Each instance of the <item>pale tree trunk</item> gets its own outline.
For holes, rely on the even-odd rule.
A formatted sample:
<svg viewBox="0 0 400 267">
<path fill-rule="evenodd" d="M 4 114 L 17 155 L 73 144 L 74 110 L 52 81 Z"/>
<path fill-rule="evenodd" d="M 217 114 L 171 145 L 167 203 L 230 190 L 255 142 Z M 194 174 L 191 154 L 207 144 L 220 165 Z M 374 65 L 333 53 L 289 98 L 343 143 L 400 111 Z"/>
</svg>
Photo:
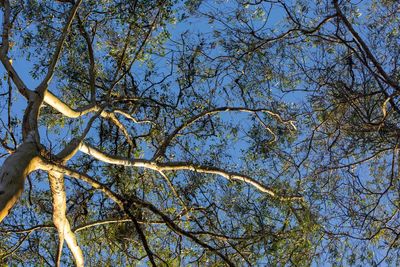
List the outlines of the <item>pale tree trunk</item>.
<svg viewBox="0 0 400 267">
<path fill-rule="evenodd" d="M 66 216 L 66 194 L 64 184 L 64 175 L 61 173 L 53 172 L 49 172 L 49 178 L 50 186 L 52 194 L 53 202 L 53 222 L 57 229 L 59 236 L 59 246 L 57 254 L 57 261 L 56 259 L 57 266 L 60 266 L 60 261 L 62 253 L 62 249 L 64 241 L 65 240 L 72 254 L 75 261 L 77 267 L 84 266 L 84 259 L 82 251 L 79 246 L 75 234 L 72 232 L 70 224 Z"/>
<path fill-rule="evenodd" d="M 38 168 L 39 160 L 39 150 L 34 140 L 28 140 L 19 146 L 15 152 L 6 159 L 0 171 L 0 222 L 8 215 L 11 209 L 22 194 L 25 180 L 28 174 Z"/>
<path fill-rule="evenodd" d="M 22 128 L 23 143 L 17 148 L 15 152 L 6 159 L 0 170 L 0 222 L 6 217 L 21 195 L 23 191 L 24 183 L 27 176 L 33 171 L 41 167 L 41 151 L 40 138 L 38 130 L 38 120 L 43 102 L 45 97 L 50 104 L 62 106 L 62 101 L 58 100 L 55 96 L 47 92 L 47 88 L 54 74 L 55 68 L 60 57 L 64 42 L 69 32 L 72 23 L 82 0 L 77 0 L 71 9 L 68 17 L 49 63 L 48 71 L 40 84 L 34 91 L 30 91 L 14 69 L 8 57 L 10 31 L 12 26 L 11 13 L 11 6 L 9 0 L 2 0 L 3 20 L 2 40 L 0 48 L 0 60 L 14 82 L 18 90 L 26 99 L 29 102 L 24 112 Z M 71 230 L 70 224 L 66 217 L 66 197 L 63 174 L 54 173 L 49 173 L 50 188 L 52 192 L 53 204 L 53 221 L 59 233 L 60 242 L 57 256 L 56 265 L 59 266 L 63 244 L 65 239 L 75 260 L 76 266 L 84 266 L 83 254 L 77 243 L 75 235 Z M 72 114 L 81 116 L 91 111 L 95 105 L 91 105 L 80 112 L 78 111 Z"/>
</svg>

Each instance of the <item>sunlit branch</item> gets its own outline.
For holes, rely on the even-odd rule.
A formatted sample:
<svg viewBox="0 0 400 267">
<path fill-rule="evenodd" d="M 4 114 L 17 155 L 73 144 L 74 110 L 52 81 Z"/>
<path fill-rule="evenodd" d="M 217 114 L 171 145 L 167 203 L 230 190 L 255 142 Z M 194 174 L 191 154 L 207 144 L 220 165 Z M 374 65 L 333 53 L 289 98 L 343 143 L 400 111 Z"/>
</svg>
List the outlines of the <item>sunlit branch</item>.
<svg viewBox="0 0 400 267">
<path fill-rule="evenodd" d="M 84 260 L 82 251 L 78 244 L 74 231 L 71 230 L 70 224 L 66 215 L 67 208 L 66 207 L 66 195 L 64 183 L 64 175 L 56 172 L 49 171 L 48 173 L 51 192 L 52 192 L 53 202 L 53 221 L 59 233 L 59 247 L 57 253 L 57 258 L 56 263 L 59 267 L 62 254 L 62 251 L 64 240 L 66 241 L 68 246 L 71 251 L 77 266 L 84 266 Z M 79 145 L 88 133 L 94 121 L 100 114 L 103 110 L 99 110 L 95 115 L 90 118 L 82 134 L 78 138 L 74 138 L 56 157 L 64 163 L 72 157 L 78 151 Z"/>
<path fill-rule="evenodd" d="M 105 108 L 100 106 L 92 103 L 79 109 L 74 109 L 72 108 L 49 91 L 47 90 L 44 97 L 44 101 L 53 108 L 64 115 L 70 118 L 77 118 L 82 116 L 91 112 L 95 112 L 100 111 L 100 116 L 111 121 L 115 125 L 116 125 L 123 134 L 127 140 L 131 147 L 136 147 L 126 128 L 119 120 L 113 112 L 107 111 L 103 109 Z"/>
<path fill-rule="evenodd" d="M 62 250 L 64 241 L 65 240 L 73 256 L 76 266 L 84 266 L 84 260 L 82 251 L 77 242 L 76 236 L 72 230 L 69 222 L 66 216 L 66 194 L 64 184 L 64 174 L 57 172 L 49 171 L 48 175 L 53 201 L 53 221 L 58 231 L 59 239 L 59 246 L 57 251 L 56 264 L 59 267 L 62 254 Z"/>
<path fill-rule="evenodd" d="M 128 218 L 124 219 L 114 219 L 102 220 L 89 223 L 79 226 L 73 229 L 73 230 L 75 233 L 94 227 L 102 225 L 113 224 L 117 224 L 121 223 L 132 222 L 132 220 Z M 165 222 L 160 220 L 158 221 L 150 221 L 138 220 L 138 223 L 143 224 L 148 224 L 152 225 L 161 224 L 165 224 Z"/>
<path fill-rule="evenodd" d="M 71 230 L 71 226 L 66 215 L 67 209 L 64 175 L 50 170 L 48 173 L 49 182 L 53 201 L 53 221 L 58 231 L 59 239 L 59 247 L 57 251 L 56 265 L 60 267 L 60 263 L 64 241 L 65 240 L 72 254 L 77 266 L 84 266 L 84 260 L 82 251 L 78 244 L 74 231 Z M 88 133 L 94 120 L 98 117 L 101 112 L 101 109 L 89 120 L 84 131 L 79 138 L 74 138 L 56 157 L 60 162 L 64 163 L 68 160 L 78 151 L 79 145 Z"/>
<path fill-rule="evenodd" d="M 130 159 L 119 157 L 114 157 L 105 153 L 101 152 L 85 143 L 81 143 L 80 151 L 89 155 L 103 162 L 111 164 L 133 167 L 139 167 L 153 170 L 158 172 L 187 170 L 199 173 L 212 174 L 226 178 L 228 180 L 235 180 L 243 182 L 254 187 L 260 191 L 280 200 L 302 200 L 302 196 L 282 196 L 278 194 L 271 188 L 246 175 L 235 172 L 230 172 L 219 168 L 208 166 L 204 166 L 187 162 L 176 162 L 160 163 L 153 161 L 138 159 Z"/>
<path fill-rule="evenodd" d="M 112 112 L 102 111 L 100 115 L 102 117 L 109 120 L 122 132 L 126 139 L 129 145 L 133 148 L 137 147 L 136 146 L 124 124 L 120 122 L 120 121 L 114 113 L 115 112 Z"/>
<path fill-rule="evenodd" d="M 98 106 L 97 106 L 93 103 L 78 109 L 74 109 L 64 102 L 48 90 L 46 90 L 44 97 L 44 102 L 62 114 L 70 118 L 77 118 L 82 116 L 88 113 L 98 110 Z"/>
<path fill-rule="evenodd" d="M 54 164 L 50 162 L 42 161 L 41 164 L 41 169 L 48 171 L 53 171 L 58 172 L 63 174 L 83 181 L 87 183 L 94 188 L 104 193 L 108 197 L 116 203 L 128 216 L 131 215 L 129 210 L 130 204 L 120 196 L 113 192 L 108 187 L 97 181 L 88 175 L 83 173 L 78 172 L 64 166 Z M 234 264 L 223 254 L 216 249 L 200 240 L 196 236 L 189 232 L 181 228 L 171 219 L 165 214 L 158 209 L 152 204 L 139 199 L 133 196 L 129 201 L 136 205 L 147 209 L 151 211 L 162 219 L 170 229 L 180 235 L 186 236 L 196 243 L 202 247 L 207 249 L 214 253 L 220 257 L 230 266 L 234 266 Z M 142 240 L 142 244 L 147 241 Z"/>
<path fill-rule="evenodd" d="M 163 178 L 164 176 L 164 178 L 168 185 L 171 190 L 176 198 L 178 199 L 182 206 L 185 212 L 188 213 L 190 210 L 185 203 L 181 197 L 176 190 L 171 180 L 165 173 L 161 171 L 160 173 Z"/>
<path fill-rule="evenodd" d="M 153 253 L 150 249 L 145 236 L 139 224 L 135 217 L 130 211 L 128 202 L 124 201 L 121 197 L 114 193 L 104 185 L 98 182 L 87 175 L 82 173 L 77 172 L 64 166 L 50 163 L 42 160 L 40 168 L 49 172 L 56 172 L 61 175 L 65 175 L 79 179 L 88 183 L 93 187 L 101 191 L 107 195 L 111 199 L 127 214 L 135 225 L 136 230 L 142 242 L 144 248 L 149 258 L 149 259 L 153 266 L 156 266 L 154 259 Z"/>
<path fill-rule="evenodd" d="M 133 117 L 133 116 L 126 112 L 125 111 L 116 109 L 116 110 L 112 111 L 116 114 L 119 114 L 123 116 L 127 119 L 132 121 L 137 124 L 147 123 L 154 124 L 152 125 L 156 124 L 152 121 L 150 120 L 139 120 Z"/>
<path fill-rule="evenodd" d="M 113 224 L 117 224 L 121 223 L 132 222 L 133 221 L 129 218 L 123 218 L 119 219 L 109 219 L 96 221 L 78 226 L 71 230 L 76 233 L 90 228 L 102 225 Z M 147 225 L 164 225 L 166 221 L 160 220 L 138 220 L 139 225 L 140 224 Z M 175 217 L 177 218 L 172 220 L 174 221 L 177 220 L 188 212 L 184 211 Z"/>
</svg>

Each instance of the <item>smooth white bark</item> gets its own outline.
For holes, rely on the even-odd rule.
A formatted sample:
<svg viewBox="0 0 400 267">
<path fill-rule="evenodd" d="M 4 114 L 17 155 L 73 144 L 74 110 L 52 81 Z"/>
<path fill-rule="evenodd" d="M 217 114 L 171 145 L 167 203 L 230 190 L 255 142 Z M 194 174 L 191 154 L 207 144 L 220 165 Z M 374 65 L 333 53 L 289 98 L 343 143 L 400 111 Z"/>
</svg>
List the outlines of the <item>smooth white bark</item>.
<svg viewBox="0 0 400 267">
<path fill-rule="evenodd" d="M 228 180 L 235 180 L 243 182 L 270 196 L 284 201 L 289 200 L 302 200 L 302 196 L 281 196 L 278 194 L 271 188 L 246 175 L 217 168 L 184 162 L 178 162 L 160 163 L 153 161 L 138 159 L 130 159 L 119 157 L 115 157 L 102 152 L 93 147 L 89 146 L 88 144 L 82 143 L 79 149 L 80 151 L 93 157 L 103 162 L 111 164 L 133 167 L 139 167 L 153 170 L 158 172 L 186 170 L 200 173 L 213 174 L 226 178 Z"/>
<path fill-rule="evenodd" d="M 49 172 L 49 178 L 50 186 L 52 194 L 53 202 L 53 221 L 58 231 L 59 235 L 59 248 L 57 256 L 57 266 L 59 266 L 61 257 L 64 240 L 66 241 L 67 245 L 71 252 L 75 261 L 76 266 L 80 267 L 84 265 L 84 259 L 82 251 L 79 246 L 74 232 L 72 232 L 70 224 L 66 216 L 67 205 L 66 204 L 66 194 L 64 184 L 64 176 L 62 173 L 54 172 Z"/>
<path fill-rule="evenodd" d="M 81 109 L 72 109 L 72 108 L 49 91 L 47 90 L 45 93 L 44 98 L 44 102 L 62 114 L 70 118 L 77 118 L 82 116 L 90 112 L 97 111 L 97 107 L 94 105 L 90 105 Z"/>
<path fill-rule="evenodd" d="M 35 143 L 28 140 L 18 147 L 16 151 L 7 158 L 0 170 L 0 222 L 8 215 L 11 209 L 22 194 L 25 180 L 28 174 L 37 169 L 39 160 L 39 154 L 38 149 Z"/>
</svg>

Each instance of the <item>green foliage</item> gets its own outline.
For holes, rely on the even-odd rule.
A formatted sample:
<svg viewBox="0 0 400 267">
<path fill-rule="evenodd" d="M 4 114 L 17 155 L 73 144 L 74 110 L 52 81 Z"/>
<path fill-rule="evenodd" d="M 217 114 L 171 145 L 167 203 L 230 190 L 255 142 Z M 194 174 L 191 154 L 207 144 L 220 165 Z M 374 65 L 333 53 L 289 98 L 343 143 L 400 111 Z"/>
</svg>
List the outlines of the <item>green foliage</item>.
<svg viewBox="0 0 400 267">
<path fill-rule="evenodd" d="M 88 266 L 143 266 L 152 264 L 138 227 L 128 217 L 127 210 L 136 219 L 159 266 L 225 266 L 228 260 L 240 266 L 376 265 L 381 262 L 398 266 L 399 146 L 400 120 L 399 91 L 400 27 L 398 1 L 364 1 L 358 4 L 350 1 L 230 1 L 88 0 L 82 2 L 69 30 L 48 89 L 73 110 L 80 111 L 95 105 L 97 110 L 75 118 L 67 118 L 44 102 L 38 122 L 42 146 L 52 162 L 60 163 L 55 156 L 73 139 L 81 136 L 91 117 L 97 114 L 84 141 L 111 157 L 153 161 L 153 169 L 109 164 L 84 154 L 76 154 L 65 166 L 90 176 L 125 201 L 125 211 L 104 194 L 78 179 L 66 176 L 67 212 Z M 39 172 L 18 206 L 0 228 L 0 262 L 11 265 L 54 265 L 58 239 L 52 224 L 52 201 L 45 174 Z M 21 77 L 39 81 L 45 76 L 74 1 L 10 1 L 12 19 L 9 57 L 28 64 Z M 1 140 L 5 148 L 22 140 L 19 127 L 23 118 L 13 102 L 16 96 L 5 81 L 14 77 L 5 73 L 2 87 Z M 155 166 L 187 164 L 187 169 L 175 169 L 157 172 Z M 242 177 L 250 177 L 274 193 L 264 193 Z M 61 265 L 70 265 L 74 262 L 64 247 Z M 28 235 L 21 230 L 40 225 Z M 20 243 L 16 253 L 6 254 Z M 301 201 L 292 198 L 303 196 Z"/>
</svg>

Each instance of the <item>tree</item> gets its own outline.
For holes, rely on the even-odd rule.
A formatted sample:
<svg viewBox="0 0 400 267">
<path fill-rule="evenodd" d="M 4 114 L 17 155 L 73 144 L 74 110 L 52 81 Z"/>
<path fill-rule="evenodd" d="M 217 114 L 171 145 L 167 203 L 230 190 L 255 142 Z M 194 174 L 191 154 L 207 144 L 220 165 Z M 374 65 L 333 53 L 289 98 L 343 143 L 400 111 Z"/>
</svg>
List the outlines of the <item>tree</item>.
<svg viewBox="0 0 400 267">
<path fill-rule="evenodd" d="M 239 16 L 240 23 L 230 27 L 224 39 L 232 38 L 229 45 L 237 47 L 239 51 L 231 54 L 245 66 L 256 66 L 260 69 L 266 68 L 270 82 L 291 97 L 302 97 L 302 115 L 298 117 L 300 137 L 292 146 L 294 161 L 299 170 L 298 175 L 301 189 L 311 208 L 312 214 L 317 214 L 321 241 L 316 247 L 315 260 L 326 259 L 334 263 L 354 265 L 378 265 L 384 262 L 390 265 L 399 265 L 398 248 L 399 243 L 398 216 L 398 156 L 399 76 L 398 72 L 399 46 L 398 24 L 399 6 L 398 1 L 333 1 L 262 1 L 250 2 L 242 9 L 251 14 L 258 14 L 258 10 L 272 13 L 281 10 L 286 18 L 278 29 L 265 24 L 256 24 L 247 16 Z M 220 13 L 211 15 L 226 25 L 231 18 Z M 274 57 L 265 59 L 268 54 Z"/>
<path fill-rule="evenodd" d="M 284 136 L 294 137 L 296 128 L 286 105 L 277 101 L 260 87 L 252 92 L 244 92 L 240 85 L 245 81 L 237 72 L 233 63 L 207 58 L 204 37 L 197 38 L 181 32 L 180 39 L 170 37 L 169 27 L 179 19 L 188 20 L 186 12 L 195 12 L 196 2 L 189 2 L 183 10 L 182 4 L 165 1 L 5 1 L 1 4 L 3 12 L 1 59 L 5 72 L 7 91 L 2 95 L 6 99 L 2 145 L 8 153 L 0 172 L 0 219 L 3 224 L 1 247 L 3 260 L 22 265 L 37 263 L 52 265 L 70 264 L 72 259 L 76 265 L 113 265 L 147 263 L 151 265 L 185 265 L 191 262 L 235 265 L 235 262 L 246 264 L 287 261 L 308 262 L 313 249 L 307 238 L 312 236 L 313 223 L 304 199 L 290 181 L 273 177 L 287 171 L 278 168 L 279 159 L 262 165 L 253 151 L 255 146 L 278 151 Z M 13 106 L 14 89 L 18 91 L 27 103 L 22 113 L 13 110 L 23 105 Z M 29 66 L 34 86 L 27 83 L 28 70 L 15 66 L 19 62 Z M 23 190 L 26 178 L 30 184 L 29 190 Z M 65 253 L 64 242 L 70 251 Z"/>
<path fill-rule="evenodd" d="M 270 1 L 131 1 L 125 0 L 103 1 L 11 1 L 3 0 L 2 42 L 0 56 L 4 70 L 1 144 L 5 159 L 0 172 L 0 260 L 14 264 L 71 265 L 121 265 L 184 266 L 193 264 L 218 266 L 287 265 L 299 266 L 323 263 L 359 265 L 399 264 L 398 189 L 398 146 L 399 34 L 399 4 L 395 1 Z"/>
</svg>

